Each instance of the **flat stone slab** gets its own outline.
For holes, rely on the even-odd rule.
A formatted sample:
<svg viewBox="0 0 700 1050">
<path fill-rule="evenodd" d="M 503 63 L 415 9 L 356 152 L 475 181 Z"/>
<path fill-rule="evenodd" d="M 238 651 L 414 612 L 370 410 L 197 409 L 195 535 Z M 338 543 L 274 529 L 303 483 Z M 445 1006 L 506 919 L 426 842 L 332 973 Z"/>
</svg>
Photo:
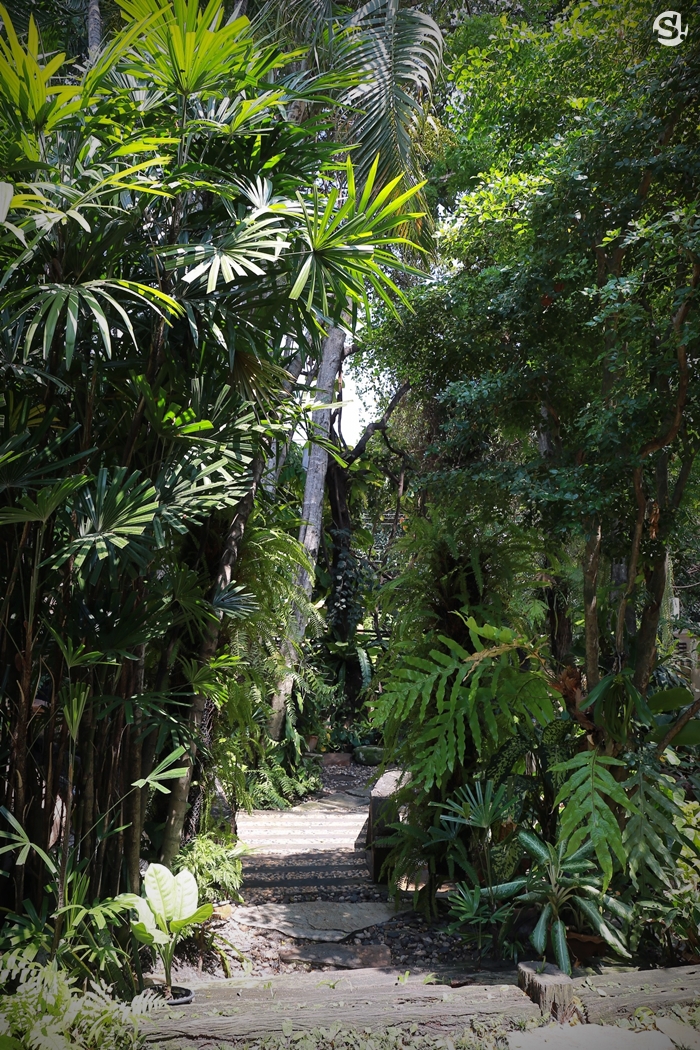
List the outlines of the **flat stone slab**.
<svg viewBox="0 0 700 1050">
<path fill-rule="evenodd" d="M 330 796 L 306 802 L 287 810 L 274 810 L 256 811 L 238 814 L 238 833 L 241 840 L 253 850 L 253 854 L 243 858 L 244 876 L 249 867 L 255 867 L 259 856 L 278 856 L 327 854 L 354 850 L 355 842 L 367 817 L 368 809 L 368 795 L 361 793 L 337 792 Z"/>
<path fill-rule="evenodd" d="M 700 1050 L 700 1031 L 687 1024 L 682 1023 L 671 1018 L 664 1017 L 662 1018 L 655 1018 L 655 1023 L 657 1028 L 672 1040 L 677 1047 L 682 1047 L 686 1050 Z"/>
<path fill-rule="evenodd" d="M 345 974 L 309 972 L 281 975 L 270 978 L 237 978 L 197 984 L 195 1002 L 186 1008 L 154 1011 L 143 1020 L 142 1031 L 150 1045 L 167 1047 L 185 1040 L 188 1047 L 236 1044 L 242 1039 L 251 1040 L 269 1034 L 308 1031 L 337 1024 L 347 1028 L 376 1029 L 411 1023 L 442 1034 L 447 1030 L 462 1031 L 473 1019 L 505 1017 L 512 1022 L 523 1022 L 540 1017 L 539 1008 L 514 984 L 476 984 L 453 990 L 438 984 L 425 984 L 420 975 L 406 977 L 400 970 L 364 969 L 349 971 Z"/>
<path fill-rule="evenodd" d="M 320 945 L 306 945 L 279 949 L 279 959 L 284 963 L 301 962 L 309 963 L 313 966 L 327 965 L 345 969 L 382 968 L 391 966 L 391 949 L 386 945 L 369 945 L 361 946 L 339 945 L 332 948 Z"/>
<path fill-rule="evenodd" d="M 526 1032 L 515 1032 L 508 1036 L 509 1050 L 675 1050 L 673 1042 L 663 1033 L 656 1031 L 635 1032 L 615 1026 L 603 1026 L 595 1024 L 562 1025 L 554 1024 Z"/>
<path fill-rule="evenodd" d="M 244 906 L 235 907 L 232 919 L 242 925 L 274 930 L 299 939 L 327 942 L 340 942 L 351 934 L 375 925 L 385 923 L 397 915 L 396 909 L 391 905 L 380 902 L 343 903 L 328 901 L 318 901 L 283 904 L 274 903 L 248 907 Z"/>
</svg>

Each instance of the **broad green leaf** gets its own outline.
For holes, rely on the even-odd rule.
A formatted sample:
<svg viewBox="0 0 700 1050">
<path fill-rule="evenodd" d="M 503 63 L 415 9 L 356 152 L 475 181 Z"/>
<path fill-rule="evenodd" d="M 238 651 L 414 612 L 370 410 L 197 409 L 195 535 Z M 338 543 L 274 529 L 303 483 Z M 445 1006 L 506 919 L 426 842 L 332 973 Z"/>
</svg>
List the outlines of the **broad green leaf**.
<svg viewBox="0 0 700 1050">
<path fill-rule="evenodd" d="M 550 856 L 545 844 L 533 833 L 522 829 L 518 834 L 518 839 L 527 852 L 540 864 L 545 864 L 549 862 Z"/>
<path fill-rule="evenodd" d="M 664 713 L 677 710 L 680 708 L 688 706 L 693 703 L 694 697 L 690 690 L 680 687 L 667 689 L 658 691 L 648 698 L 648 706 L 653 713 Z"/>
<path fill-rule="evenodd" d="M 188 869 L 184 869 L 175 876 L 174 883 L 175 894 L 171 912 L 166 915 L 166 919 L 180 922 L 197 912 L 198 903 L 198 887 L 194 876 Z"/>
<path fill-rule="evenodd" d="M 530 937 L 533 946 L 538 955 L 543 955 L 545 954 L 550 921 L 552 914 L 552 904 L 548 902 L 543 909 L 536 925 Z"/>
<path fill-rule="evenodd" d="M 566 936 L 566 927 L 561 919 L 556 919 L 552 924 L 551 933 L 552 944 L 557 964 L 564 973 L 571 975 L 571 965 Z"/>
<path fill-rule="evenodd" d="M 696 747 L 700 745 L 700 718 L 693 718 L 673 737 L 670 746 L 675 747 L 685 746 L 692 747 Z M 670 725 L 658 726 L 650 735 L 650 739 L 659 744 L 665 737 L 671 727 Z"/>
<path fill-rule="evenodd" d="M 151 863 L 148 868 L 144 877 L 144 888 L 147 900 L 156 916 L 167 922 L 176 917 L 176 910 L 178 902 L 178 892 L 175 882 L 175 877 L 166 866 L 158 863 Z"/>
<path fill-rule="evenodd" d="M 201 906 L 193 913 L 181 919 L 172 920 L 169 927 L 173 933 L 179 933 L 188 926 L 202 923 L 208 920 L 211 916 L 213 912 L 213 906 L 210 902 Z"/>
<path fill-rule="evenodd" d="M 116 901 L 122 903 L 125 907 L 133 909 L 137 912 L 138 918 L 138 923 L 152 938 L 158 930 L 153 910 L 147 900 L 137 894 L 131 893 L 122 893 L 116 899 Z"/>
</svg>

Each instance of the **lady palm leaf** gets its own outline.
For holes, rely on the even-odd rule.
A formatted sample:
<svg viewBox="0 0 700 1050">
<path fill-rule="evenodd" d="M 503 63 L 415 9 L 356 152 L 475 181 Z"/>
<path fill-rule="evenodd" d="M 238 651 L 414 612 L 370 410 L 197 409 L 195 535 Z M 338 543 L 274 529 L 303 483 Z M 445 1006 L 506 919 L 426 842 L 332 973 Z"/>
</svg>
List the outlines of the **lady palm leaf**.
<svg viewBox="0 0 700 1050">
<path fill-rule="evenodd" d="M 54 78 L 65 62 L 65 54 L 57 54 L 45 62 L 41 51 L 38 31 L 34 18 L 30 18 L 26 50 L 20 43 L 7 10 L 0 4 L 0 21 L 4 27 L 5 38 L 0 37 L 0 107 L 8 119 L 15 125 L 35 133 L 44 132 L 76 113 L 81 106 L 74 86 L 57 84 Z"/>
<path fill-rule="evenodd" d="M 163 317 L 180 315 L 184 312 L 181 306 L 167 294 L 139 282 L 116 279 L 91 281 L 78 285 L 52 283 L 34 286 L 7 297 L 8 305 L 25 300 L 21 309 L 10 323 L 14 325 L 25 315 L 31 315 L 25 338 L 25 356 L 29 357 L 37 334 L 41 329 L 44 359 L 48 358 L 55 335 L 63 323 L 64 356 L 65 368 L 70 369 L 75 348 L 81 311 L 96 324 L 107 357 L 111 357 L 111 330 L 106 311 L 110 306 L 129 334 L 134 344 L 138 348 L 132 323 L 125 309 L 114 297 L 114 292 L 125 293 L 141 305 L 149 307 Z"/>
<path fill-rule="evenodd" d="M 128 475 L 126 468 L 117 468 L 111 473 L 104 467 L 98 471 L 94 485 L 83 489 L 79 496 L 75 512 L 75 537 L 58 555 L 55 561 L 57 568 L 72 556 L 75 570 L 79 571 L 87 558 L 93 569 L 106 559 L 110 560 L 112 569 L 117 567 L 118 552 L 128 550 L 132 561 L 144 568 L 149 562 L 149 544 L 140 538 L 152 523 L 158 508 L 157 493 L 151 482 L 135 471 Z"/>
<path fill-rule="evenodd" d="M 418 247 L 396 231 L 411 220 L 420 217 L 420 213 L 404 211 L 404 205 L 419 192 L 421 186 L 415 186 L 401 194 L 393 195 L 400 178 L 395 179 L 373 196 L 379 161 L 376 157 L 361 193 L 357 192 L 353 166 L 349 158 L 346 166 L 347 188 L 345 200 L 340 202 L 338 191 L 334 189 L 325 199 L 315 190 L 310 201 L 298 196 L 301 221 L 299 235 L 302 246 L 299 256 L 299 265 L 289 295 L 293 299 L 304 297 L 308 311 L 318 310 L 328 318 L 344 307 L 347 299 L 364 307 L 368 320 L 370 313 L 368 294 L 370 288 L 394 313 L 396 300 L 408 306 L 407 299 L 385 272 L 386 268 L 419 275 L 422 271 L 399 259 L 393 250 L 398 246 Z"/>
<path fill-rule="evenodd" d="M 247 18 L 225 21 L 223 0 L 210 0 L 202 11 L 199 0 L 117 0 L 126 19 L 142 21 L 150 16 L 157 16 L 145 38 L 133 51 L 127 66 L 128 70 L 141 77 L 148 76 L 153 84 L 165 91 L 188 97 L 192 95 L 210 92 L 218 93 L 222 85 L 235 74 L 245 80 L 247 61 L 253 46 Z"/>
<path fill-rule="evenodd" d="M 265 275 L 260 263 L 276 261 L 284 245 L 287 231 L 275 215 L 262 218 L 250 217 L 236 225 L 218 244 L 177 245 L 162 249 L 160 253 L 169 268 L 191 267 L 184 274 L 182 279 L 189 284 L 206 279 L 206 294 L 215 291 L 220 275 L 226 285 L 248 273 L 261 277 Z"/>
</svg>

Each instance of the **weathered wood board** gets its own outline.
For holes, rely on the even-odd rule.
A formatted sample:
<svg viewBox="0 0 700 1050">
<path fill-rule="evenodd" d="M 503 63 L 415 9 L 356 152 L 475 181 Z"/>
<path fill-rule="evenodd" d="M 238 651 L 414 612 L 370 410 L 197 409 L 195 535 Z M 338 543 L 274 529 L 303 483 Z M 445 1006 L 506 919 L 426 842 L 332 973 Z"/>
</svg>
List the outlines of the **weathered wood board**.
<svg viewBox="0 0 700 1050">
<path fill-rule="evenodd" d="M 563 1019 L 566 1015 L 567 1009 L 573 1004 L 573 980 L 556 966 L 548 963 L 542 964 L 536 961 L 525 961 L 518 964 L 518 985 L 528 995 L 531 1000 L 539 1005 L 543 1014 L 551 1014 L 558 1019 Z"/>
<path fill-rule="evenodd" d="M 609 973 L 574 979 L 574 993 L 583 1003 L 589 1023 L 604 1021 L 613 1021 L 619 1018 L 632 1015 L 636 1009 L 642 1007 L 655 1011 L 669 1008 L 675 1005 L 687 1005 L 700 1000 L 700 965 L 662 969 Z"/>
<path fill-rule="evenodd" d="M 148 1043 L 158 1046 L 189 1040 L 195 1047 L 198 1040 L 229 1042 L 283 1031 L 291 1023 L 294 1031 L 307 1030 L 339 1024 L 347 1027 L 376 1028 L 414 1022 L 424 1028 L 461 1029 L 474 1018 L 506 1016 L 512 1021 L 540 1017 L 540 1009 L 514 984 L 477 984 L 456 989 L 437 984 L 425 984 L 420 976 L 400 980 L 397 970 L 354 970 L 347 974 L 296 973 L 267 979 L 254 978 L 212 982 L 196 988 L 196 1001 L 192 1006 L 153 1014 L 143 1027 Z"/>
</svg>

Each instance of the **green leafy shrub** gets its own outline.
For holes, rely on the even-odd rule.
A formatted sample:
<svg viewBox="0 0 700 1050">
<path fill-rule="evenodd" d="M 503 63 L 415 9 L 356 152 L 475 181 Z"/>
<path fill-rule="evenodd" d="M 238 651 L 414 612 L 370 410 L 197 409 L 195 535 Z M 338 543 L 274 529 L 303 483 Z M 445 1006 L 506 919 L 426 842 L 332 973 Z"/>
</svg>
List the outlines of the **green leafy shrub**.
<svg viewBox="0 0 700 1050">
<path fill-rule="evenodd" d="M 513 905 L 509 902 L 496 905 L 490 894 L 484 891 L 477 885 L 470 889 L 466 884 L 460 883 L 454 893 L 450 894 L 451 914 L 454 920 L 452 929 L 458 929 L 466 942 L 476 945 L 480 953 L 485 946 L 495 947 L 499 938 L 499 930 L 503 931 L 513 912 Z"/>
<path fill-rule="evenodd" d="M 223 831 L 199 834 L 184 846 L 173 861 L 173 872 L 177 873 L 186 869 L 194 875 L 198 887 L 200 899 L 212 903 L 223 899 L 242 900 L 238 892 L 242 882 L 242 867 L 241 858 L 249 852 L 248 848 L 230 835 L 226 838 Z"/>
<path fill-rule="evenodd" d="M 567 913 L 575 919 L 577 924 L 590 926 L 615 952 L 626 958 L 631 958 L 618 930 L 604 916 L 604 912 L 628 925 L 632 918 L 632 909 L 603 891 L 602 881 L 592 873 L 594 865 L 590 858 L 595 848 L 592 841 L 577 849 L 572 848 L 568 840 L 561 838 L 556 846 L 543 842 L 531 832 L 521 831 L 517 837 L 534 862 L 528 876 L 494 887 L 492 891 L 495 900 L 514 900 L 515 904 L 534 905 L 540 910 L 538 921 L 530 939 L 538 955 L 544 955 L 550 941 L 558 966 L 567 974 L 572 973 L 567 943 L 567 931 L 564 919 Z"/>
<path fill-rule="evenodd" d="M 463 814 L 472 810 L 471 802 L 455 793 L 487 772 L 498 791 L 520 766 L 525 773 L 525 755 L 539 752 L 538 764 L 543 768 L 557 747 L 544 744 L 543 735 L 556 718 L 550 686 L 537 649 L 514 631 L 476 623 L 474 617 L 464 617 L 472 652 L 444 635 L 438 639 L 448 651 L 432 648 L 426 657 L 405 656 L 386 681 L 383 692 L 372 700 L 374 724 L 383 731 L 388 753 L 411 775 L 396 796 L 396 808 L 405 807 L 401 822 L 394 825 L 386 867 L 393 882 L 416 882 L 427 861 L 429 877 L 415 899 L 423 908 L 432 909 L 435 890 L 459 867 L 472 879 L 473 864 L 488 865 L 497 850 L 488 828 L 478 828 Z M 515 820 L 523 819 L 523 800 L 539 793 L 546 801 L 542 809 L 549 811 L 554 798 L 553 785 L 538 777 L 532 790 L 523 790 L 524 785 L 508 783 L 509 807 Z M 510 843 L 498 842 L 500 878 L 512 863 Z M 440 813 L 451 799 L 455 800 L 456 811 Z M 553 746 L 559 744 L 559 734 L 554 734 Z M 460 836 L 460 821 L 465 827 L 465 834 Z M 488 858 L 483 848 L 488 839 Z"/>
<path fill-rule="evenodd" d="M 66 891 L 64 907 L 51 911 L 51 898 L 45 895 L 40 909 L 36 909 L 31 900 L 25 900 L 23 909 L 17 913 L 8 913 L 0 931 L 0 953 L 10 952 L 28 961 L 54 959 L 59 967 L 69 978 L 83 982 L 98 977 L 122 1000 L 129 1001 L 142 989 L 137 945 L 121 935 L 129 931 L 123 902 L 108 898 L 90 903 L 88 895 L 88 880 L 86 874 L 70 871 L 66 879 Z M 56 885 L 49 884 L 49 889 L 56 893 Z"/>
<path fill-rule="evenodd" d="M 433 648 L 427 658 L 406 655 L 387 681 L 382 694 L 373 700 L 375 726 L 383 730 L 386 742 L 394 747 L 399 761 L 411 771 L 413 784 L 426 790 L 445 785 L 454 771 L 489 757 L 515 735 L 518 719 L 535 720 L 544 726 L 554 718 L 554 712 L 547 682 L 536 663 L 524 670 L 521 666 L 523 652 L 532 647 L 512 630 L 478 625 L 472 616 L 466 620 L 473 651 L 469 652 L 451 638 L 440 636 L 439 641 L 449 652 Z"/>
<path fill-rule="evenodd" d="M 280 750 L 269 747 L 256 769 L 249 771 L 247 781 L 250 803 L 253 808 L 287 808 L 307 795 L 319 789 L 321 780 L 314 762 L 301 762 L 294 769 L 284 764 L 284 757 Z"/>
<path fill-rule="evenodd" d="M 110 995 L 107 986 L 100 981 L 91 981 L 87 990 L 81 990 L 74 979 L 61 970 L 55 960 L 46 965 L 28 961 L 10 952 L 3 959 L 0 971 L 0 985 L 4 991 L 0 998 L 0 1045 L 5 1050 L 23 1050 L 27 1047 L 49 1050 L 138 1050 L 145 1044 L 139 1033 L 139 1017 L 159 1004 L 155 992 L 147 991 L 134 998 L 130 1004 L 115 1001 Z"/>
<path fill-rule="evenodd" d="M 471 829 L 479 856 L 480 865 L 490 894 L 493 883 L 492 858 L 494 829 L 506 820 L 512 807 L 512 800 L 507 796 L 505 785 L 500 785 L 494 792 L 494 783 L 489 779 L 484 787 L 480 781 L 475 784 L 474 790 L 467 786 L 459 789 L 454 797 L 448 800 L 439 807 L 445 811 L 441 816 L 441 822 L 447 826 L 465 826 Z"/>
</svg>

